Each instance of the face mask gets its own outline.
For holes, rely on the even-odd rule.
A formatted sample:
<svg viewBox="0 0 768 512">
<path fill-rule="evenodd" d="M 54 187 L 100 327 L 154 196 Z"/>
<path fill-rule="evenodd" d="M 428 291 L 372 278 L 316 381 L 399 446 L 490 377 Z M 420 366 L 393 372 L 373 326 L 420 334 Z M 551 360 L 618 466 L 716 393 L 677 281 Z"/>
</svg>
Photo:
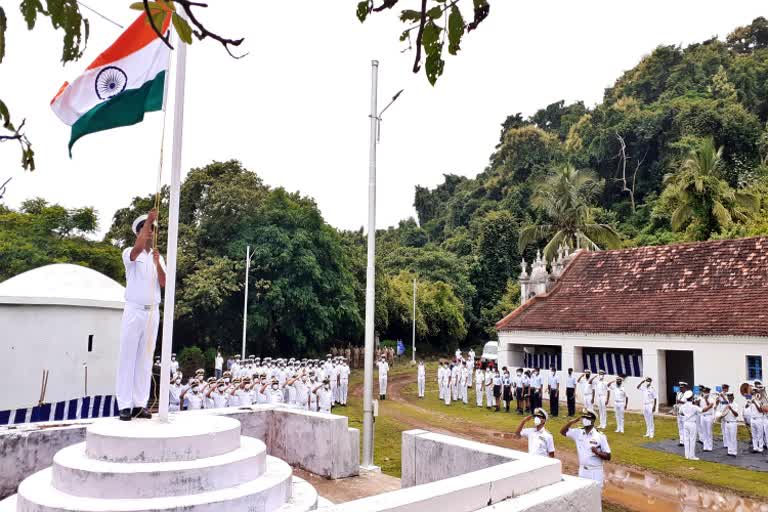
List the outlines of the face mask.
<svg viewBox="0 0 768 512">
<path fill-rule="evenodd" d="M 177 379 L 175 382 L 176 385 L 180 385 L 181 383 L 181 379 Z"/>
<path fill-rule="evenodd" d="M 273 390 L 277 390 L 279 386 L 277 384 L 273 384 L 272 387 Z"/>
<path fill-rule="evenodd" d="M 538 426 L 541 425 L 542 421 L 543 420 L 539 417 L 535 417 L 534 420 L 534 425 Z"/>
<path fill-rule="evenodd" d="M 324 386 L 326 390 L 329 390 L 330 388 L 330 384 L 327 384 Z"/>
<path fill-rule="evenodd" d="M 220 393 L 224 391 L 225 389 L 225 385 L 224 387 L 223 385 L 218 387 L 218 390 Z"/>
<path fill-rule="evenodd" d="M 228 378 L 226 378 L 224 379 L 226 383 L 229 383 L 230 381 L 230 379 Z"/>
<path fill-rule="evenodd" d="M 592 421 L 586 418 L 583 418 L 582 420 L 582 424 L 584 427 L 588 427 L 592 425 Z"/>
<path fill-rule="evenodd" d="M 522 376 L 522 372 L 517 372 L 517 376 L 519 377 Z"/>
<path fill-rule="evenodd" d="M 603 381 L 605 378 L 605 377 L 601 375 L 599 379 L 599 380 Z"/>
</svg>

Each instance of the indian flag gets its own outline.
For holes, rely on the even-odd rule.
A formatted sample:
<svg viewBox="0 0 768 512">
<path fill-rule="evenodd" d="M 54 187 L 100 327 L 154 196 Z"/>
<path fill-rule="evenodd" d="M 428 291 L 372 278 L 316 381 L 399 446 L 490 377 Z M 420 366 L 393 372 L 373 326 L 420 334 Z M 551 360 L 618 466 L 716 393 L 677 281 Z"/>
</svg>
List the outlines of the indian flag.
<svg viewBox="0 0 768 512">
<path fill-rule="evenodd" d="M 119 127 L 132 125 L 142 121 L 146 112 L 162 110 L 163 106 L 165 76 L 168 70 L 170 50 L 157 36 L 143 13 L 135 22 L 72 83 L 65 82 L 51 102 L 52 109 L 63 122 L 72 127 L 69 145 L 70 157 L 72 147 L 77 140 L 87 134 Z M 160 33 L 166 33 L 172 16 L 166 16 Z"/>
</svg>

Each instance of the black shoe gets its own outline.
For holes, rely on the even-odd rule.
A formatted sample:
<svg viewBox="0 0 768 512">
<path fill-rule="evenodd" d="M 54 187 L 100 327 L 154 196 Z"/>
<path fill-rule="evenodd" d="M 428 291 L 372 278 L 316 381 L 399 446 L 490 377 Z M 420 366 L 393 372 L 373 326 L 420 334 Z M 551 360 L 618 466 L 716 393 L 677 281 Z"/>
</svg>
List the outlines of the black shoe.
<svg viewBox="0 0 768 512">
<path fill-rule="evenodd" d="M 132 416 L 131 413 L 131 409 L 126 408 L 119 411 L 119 419 L 122 421 L 131 421 Z"/>
<path fill-rule="evenodd" d="M 131 414 L 133 418 L 146 419 L 150 419 L 152 418 L 152 414 L 145 408 L 134 408 L 131 410 Z"/>
</svg>

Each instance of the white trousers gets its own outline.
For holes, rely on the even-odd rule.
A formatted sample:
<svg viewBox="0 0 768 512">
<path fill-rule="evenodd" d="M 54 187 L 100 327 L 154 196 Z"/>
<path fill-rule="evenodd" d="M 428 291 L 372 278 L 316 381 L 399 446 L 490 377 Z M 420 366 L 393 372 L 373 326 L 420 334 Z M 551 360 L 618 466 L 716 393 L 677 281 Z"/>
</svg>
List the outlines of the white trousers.
<svg viewBox="0 0 768 512">
<path fill-rule="evenodd" d="M 478 407 L 482 407 L 483 403 L 483 391 L 482 384 L 477 382 L 476 382 L 475 386 L 476 392 L 476 404 Z"/>
<path fill-rule="evenodd" d="M 699 433 L 701 439 L 703 443 L 703 451 L 712 451 L 713 447 L 713 430 L 714 416 L 710 414 L 708 415 L 706 414 L 701 416 L 701 425 L 702 429 Z"/>
<path fill-rule="evenodd" d="M 725 428 L 724 429 L 725 439 L 727 450 L 728 455 L 738 455 L 737 432 L 737 422 L 733 421 L 727 421 L 723 423 Z"/>
<path fill-rule="evenodd" d="M 387 389 L 387 376 L 380 376 L 379 379 L 379 394 L 382 395 L 386 395 Z"/>
<path fill-rule="evenodd" d="M 493 395 L 493 386 L 486 386 L 485 391 L 486 389 L 486 403 L 487 407 L 491 407 L 495 406 L 495 399 Z"/>
<path fill-rule="evenodd" d="M 583 397 L 583 401 L 584 409 L 591 412 L 594 412 L 594 409 L 591 395 L 586 395 Z"/>
<path fill-rule="evenodd" d="M 439 398 L 441 401 L 444 397 L 443 395 L 444 391 L 444 387 L 442 383 L 438 379 L 438 386 Z"/>
<path fill-rule="evenodd" d="M 348 380 L 341 380 L 339 388 L 339 399 L 341 404 L 346 405 L 348 396 L 348 387 L 349 385 Z"/>
<path fill-rule="evenodd" d="M 421 377 L 417 377 L 418 396 L 419 398 L 423 398 L 425 394 L 425 378 Z"/>
<path fill-rule="evenodd" d="M 620 403 L 615 403 L 614 407 L 616 420 L 617 424 L 617 432 L 624 433 L 624 427 L 625 405 L 625 401 Z"/>
<path fill-rule="evenodd" d="M 338 403 L 340 395 L 339 394 L 339 387 L 337 382 L 333 381 L 332 382 L 331 388 L 332 394 L 332 399 L 334 403 Z"/>
<path fill-rule="evenodd" d="M 643 408 L 643 414 L 646 425 L 646 436 L 653 438 L 655 434 L 654 413 L 653 404 L 645 404 Z"/>
<path fill-rule="evenodd" d="M 683 437 L 685 456 L 686 459 L 691 459 L 695 458 L 695 450 L 697 438 L 697 421 L 695 420 L 683 422 Z"/>
<path fill-rule="evenodd" d="M 750 425 L 753 448 L 754 451 L 763 452 L 765 445 L 764 433 L 765 429 L 765 419 L 761 416 L 759 417 L 752 417 Z"/>
<path fill-rule="evenodd" d="M 598 409 L 599 423 L 599 428 L 604 429 L 607 424 L 607 407 L 605 402 L 607 397 L 598 395 L 596 397 Z"/>
<path fill-rule="evenodd" d="M 685 430 L 683 418 L 680 414 L 676 417 L 677 421 L 678 430 L 679 438 L 679 442 L 680 444 L 684 444 L 684 430 Z"/>
<path fill-rule="evenodd" d="M 599 483 L 601 490 L 603 486 L 604 473 L 602 468 L 592 469 L 588 469 L 580 465 L 578 475 L 579 477 L 584 478 L 590 479 Z"/>
<path fill-rule="evenodd" d="M 468 389 L 466 383 L 460 383 L 459 388 L 459 396 L 465 405 L 466 404 L 468 403 Z"/>
<path fill-rule="evenodd" d="M 452 397 L 454 401 L 459 400 L 460 396 L 459 395 L 459 389 L 458 380 L 453 380 L 451 384 L 451 387 Z"/>
<path fill-rule="evenodd" d="M 443 388 L 443 396 L 445 405 L 450 405 L 451 401 L 451 394 L 450 387 L 447 383 L 442 386 Z"/>
<path fill-rule="evenodd" d="M 116 384 L 116 392 L 118 409 L 146 407 L 149 397 L 152 365 L 159 320 L 159 309 L 149 310 L 130 304 L 126 304 L 122 318 Z"/>
</svg>

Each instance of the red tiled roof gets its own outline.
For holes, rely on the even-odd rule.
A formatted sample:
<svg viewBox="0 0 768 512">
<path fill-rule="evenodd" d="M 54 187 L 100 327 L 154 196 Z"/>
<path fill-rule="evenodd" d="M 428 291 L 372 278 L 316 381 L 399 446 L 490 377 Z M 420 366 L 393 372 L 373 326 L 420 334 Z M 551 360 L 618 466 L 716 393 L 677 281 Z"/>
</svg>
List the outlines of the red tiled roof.
<svg viewBox="0 0 768 512">
<path fill-rule="evenodd" d="M 758 336 L 768 337 L 768 237 L 751 238 L 615 250 L 577 253 L 550 292 L 529 300 L 496 324 L 496 330 L 521 330 L 570 332 Z"/>
</svg>

